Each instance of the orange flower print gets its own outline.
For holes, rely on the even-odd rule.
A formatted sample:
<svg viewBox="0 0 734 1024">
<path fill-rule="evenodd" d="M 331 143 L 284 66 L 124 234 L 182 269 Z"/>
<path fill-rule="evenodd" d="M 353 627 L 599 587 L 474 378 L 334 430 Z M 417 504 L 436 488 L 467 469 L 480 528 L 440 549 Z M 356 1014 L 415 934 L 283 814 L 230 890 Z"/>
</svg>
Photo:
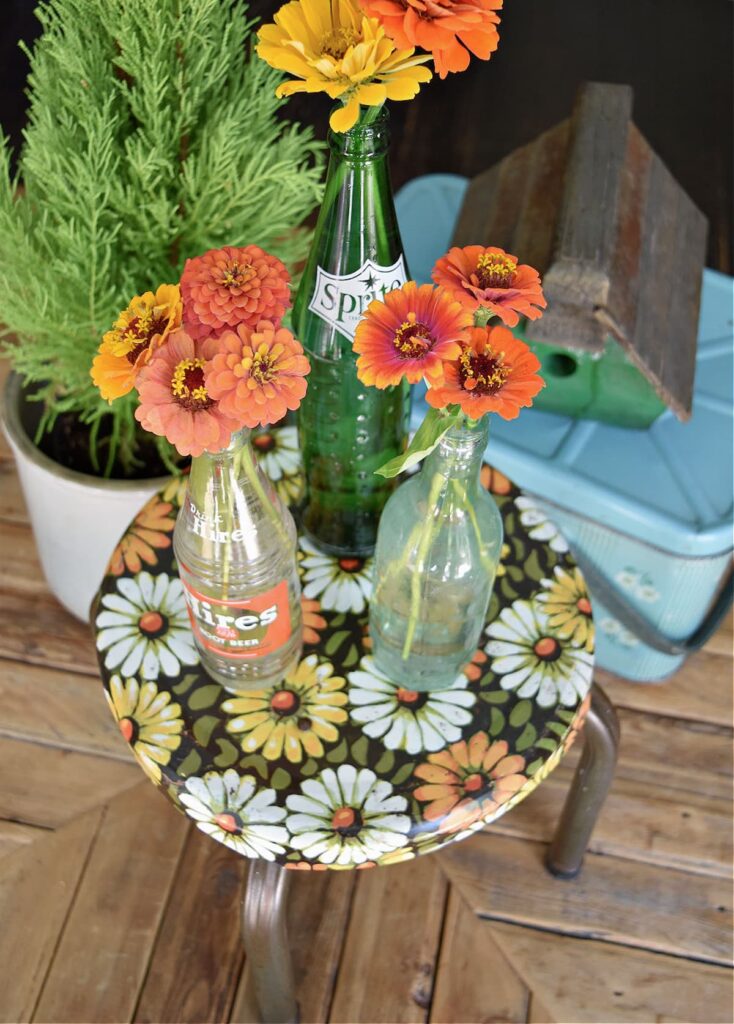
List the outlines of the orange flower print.
<svg viewBox="0 0 734 1024">
<path fill-rule="evenodd" d="M 562 747 L 564 753 L 570 748 L 577 739 L 584 726 L 587 715 L 591 705 L 592 696 L 589 692 L 581 704 L 576 716 L 572 722 L 568 732 L 563 740 Z"/>
<path fill-rule="evenodd" d="M 473 656 L 471 662 L 463 668 L 463 674 L 472 682 L 477 681 L 481 676 L 489 659 L 482 649 L 478 649 Z"/>
<path fill-rule="evenodd" d="M 494 494 L 502 496 L 510 494 L 512 490 L 512 483 L 508 477 L 494 467 L 484 463 L 481 470 L 480 475 L 481 484 L 484 488 Z"/>
<path fill-rule="evenodd" d="M 468 67 L 471 54 L 486 61 L 498 47 L 499 38 L 497 27 L 500 18 L 495 12 L 502 8 L 503 0 L 361 0 L 363 11 L 380 21 L 386 32 L 399 47 L 420 47 L 433 55 L 436 72 L 444 79 L 449 72 L 462 72 Z"/>
<path fill-rule="evenodd" d="M 488 412 L 495 412 L 504 419 L 515 419 L 521 408 L 532 405 L 533 398 L 544 387 L 544 380 L 536 374 L 541 364 L 526 344 L 518 339 L 505 327 L 472 327 L 469 332 L 469 340 L 457 360 L 443 362 L 443 379 L 431 380 L 426 396 L 429 405 L 440 409 L 456 403 L 469 418 L 478 419 Z"/>
<path fill-rule="evenodd" d="M 509 328 L 517 325 L 521 315 L 532 320 L 539 318 L 547 304 L 543 294 L 538 272 L 528 265 L 519 264 L 516 257 L 499 248 L 472 245 L 462 248 L 454 247 L 436 263 L 432 277 L 435 282 L 449 291 L 454 298 L 473 310 L 483 308 L 491 315 L 498 316 Z"/>
<path fill-rule="evenodd" d="M 169 503 L 161 501 L 156 494 L 146 504 L 135 518 L 133 523 L 114 551 L 107 569 L 108 574 L 119 576 L 126 570 L 138 574 L 144 563 L 150 566 L 155 565 L 158 559 L 157 550 L 165 549 L 171 546 L 171 534 L 175 525 L 175 519 L 169 516 L 173 506 Z"/>
<path fill-rule="evenodd" d="M 453 832 L 481 819 L 488 820 L 497 815 L 502 805 L 518 792 L 526 783 L 524 758 L 519 754 L 509 755 L 508 743 L 503 740 L 491 741 L 486 733 L 478 732 L 468 742 L 462 740 L 435 754 L 429 755 L 428 760 L 415 770 L 415 776 L 425 782 L 413 792 L 416 799 L 427 804 L 423 812 L 424 820 L 439 823 L 439 832 Z"/>
<path fill-rule="evenodd" d="M 326 628 L 327 622 L 321 614 L 321 607 L 319 601 L 302 597 L 303 638 L 304 644 L 310 645 L 314 645 L 318 643 L 320 638 L 320 631 Z"/>
</svg>

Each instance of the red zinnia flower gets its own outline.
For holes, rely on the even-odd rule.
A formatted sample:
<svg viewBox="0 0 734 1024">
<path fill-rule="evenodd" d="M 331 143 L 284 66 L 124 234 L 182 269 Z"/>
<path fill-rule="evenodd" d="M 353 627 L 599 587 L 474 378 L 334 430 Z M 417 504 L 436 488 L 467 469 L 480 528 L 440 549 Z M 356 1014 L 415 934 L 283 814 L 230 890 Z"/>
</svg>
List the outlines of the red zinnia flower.
<svg viewBox="0 0 734 1024">
<path fill-rule="evenodd" d="M 302 347 L 289 331 L 263 320 L 254 330 L 242 322 L 235 332 L 227 331 L 218 340 L 218 350 L 206 367 L 206 387 L 210 394 L 218 400 L 223 411 L 250 427 L 265 426 L 279 421 L 288 411 L 297 409 L 308 388 L 304 378 L 310 371 L 310 366 Z"/>
<path fill-rule="evenodd" d="M 498 327 L 472 327 L 469 339 L 458 359 L 443 364 L 443 380 L 432 382 L 426 395 L 427 402 L 436 409 L 457 403 L 466 415 L 475 420 L 488 412 L 497 412 L 503 419 L 514 419 L 518 414 L 520 408 L 532 405 L 532 400 L 545 384 L 536 371 L 541 367 L 539 361 L 526 344 L 515 337 L 508 328 Z"/>
<path fill-rule="evenodd" d="M 517 326 L 520 314 L 531 320 L 539 318 L 547 304 L 543 295 L 540 278 L 537 271 L 528 265 L 519 265 L 516 257 L 499 248 L 473 245 L 462 248 L 454 247 L 436 263 L 432 276 L 436 283 L 450 291 L 453 297 L 472 310 L 484 307 L 510 327 Z"/>
<path fill-rule="evenodd" d="M 499 38 L 497 28 L 500 18 L 495 12 L 502 8 L 503 0 L 360 0 L 362 7 L 367 14 L 378 19 L 398 47 L 419 47 L 432 53 L 436 70 L 442 79 L 450 72 L 465 71 L 470 61 L 470 51 L 480 59 L 487 60 L 498 46 Z"/>
<path fill-rule="evenodd" d="M 397 384 L 405 377 L 412 384 L 440 372 L 442 360 L 454 358 L 461 352 L 460 342 L 466 337 L 472 316 L 445 291 L 428 284 L 420 286 L 410 280 L 401 288 L 388 293 L 383 301 L 373 300 L 356 329 L 353 350 L 358 353 L 357 374 L 362 383 L 382 389 Z"/>
<path fill-rule="evenodd" d="M 190 336 L 199 339 L 246 322 L 251 328 L 264 319 L 279 323 L 289 304 L 289 274 L 281 261 L 254 244 L 240 248 L 227 246 L 218 250 L 210 250 L 202 256 L 186 261 L 180 285 L 184 303 L 184 323 Z"/>
<path fill-rule="evenodd" d="M 227 446 L 232 433 L 242 427 L 240 423 L 224 414 L 207 390 L 204 379 L 204 362 L 219 348 L 216 339 L 209 339 L 197 345 L 182 328 L 170 335 L 167 343 L 155 352 L 150 362 L 141 370 L 137 384 L 140 401 L 134 415 L 145 429 L 159 436 L 164 436 L 183 455 L 199 456 L 205 451 L 216 452 Z"/>
</svg>

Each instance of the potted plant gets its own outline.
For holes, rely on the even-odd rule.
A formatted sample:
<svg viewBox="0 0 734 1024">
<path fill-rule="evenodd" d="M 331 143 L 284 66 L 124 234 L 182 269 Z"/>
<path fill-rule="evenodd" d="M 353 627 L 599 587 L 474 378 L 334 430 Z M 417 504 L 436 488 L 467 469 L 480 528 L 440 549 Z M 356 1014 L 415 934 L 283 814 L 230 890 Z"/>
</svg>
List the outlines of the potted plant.
<svg viewBox="0 0 734 1024">
<path fill-rule="evenodd" d="M 274 252 L 291 267 L 305 256 L 310 236 L 300 226 L 321 195 L 322 151 L 309 129 L 280 118 L 274 88 L 281 76 L 250 54 L 251 27 L 243 0 L 222 4 L 207 0 L 138 0 L 42 0 L 36 11 L 44 30 L 30 53 L 29 118 L 16 179 L 11 174 L 8 141 L 0 145 L 0 323 L 4 325 L 4 347 L 14 369 L 4 393 L 3 425 L 14 453 L 46 577 L 53 592 L 68 609 L 83 620 L 116 540 L 137 510 L 161 485 L 160 477 L 180 467 L 165 440 L 150 441 L 135 422 L 132 395 L 108 405 L 94 386 L 89 370 L 94 352 L 131 294 L 142 295 L 162 281 L 178 281 L 186 257 L 245 238 Z M 140 528 L 156 530 L 154 509 L 150 523 Z"/>
</svg>

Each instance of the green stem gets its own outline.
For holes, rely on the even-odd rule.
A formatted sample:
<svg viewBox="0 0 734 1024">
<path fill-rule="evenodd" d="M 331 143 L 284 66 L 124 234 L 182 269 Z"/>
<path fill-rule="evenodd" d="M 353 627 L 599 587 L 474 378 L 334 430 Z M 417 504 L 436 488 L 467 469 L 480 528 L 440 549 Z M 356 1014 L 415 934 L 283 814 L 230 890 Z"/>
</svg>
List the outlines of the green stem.
<svg viewBox="0 0 734 1024">
<path fill-rule="evenodd" d="M 411 601 L 407 629 L 401 658 L 405 661 L 409 657 L 421 611 L 421 587 L 426 559 L 435 536 L 437 516 L 437 504 L 440 493 L 447 481 L 442 474 L 436 473 L 432 479 L 427 506 L 427 517 L 421 525 L 422 529 L 416 558 L 411 577 Z"/>
<path fill-rule="evenodd" d="M 281 541 L 286 547 L 290 547 L 292 543 L 291 539 L 286 530 L 279 514 L 271 499 L 262 485 L 251 445 L 247 443 L 240 452 L 243 467 L 247 477 L 264 508 Z"/>
<path fill-rule="evenodd" d="M 457 493 L 463 507 L 467 513 L 473 526 L 479 549 L 480 559 L 482 565 L 486 570 L 490 576 L 494 576 L 495 570 L 494 564 L 492 560 L 486 556 L 482 542 L 480 529 L 473 505 L 468 496 L 464 485 L 457 479 L 452 479 L 452 485 Z"/>
</svg>

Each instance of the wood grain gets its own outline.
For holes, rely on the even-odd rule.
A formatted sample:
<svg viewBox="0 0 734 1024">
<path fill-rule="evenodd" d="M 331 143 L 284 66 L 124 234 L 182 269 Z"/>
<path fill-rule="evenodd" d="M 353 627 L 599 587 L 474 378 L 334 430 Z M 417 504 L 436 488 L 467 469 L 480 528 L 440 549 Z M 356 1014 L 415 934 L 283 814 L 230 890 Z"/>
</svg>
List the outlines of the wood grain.
<svg viewBox="0 0 734 1024">
<path fill-rule="evenodd" d="M 216 1022 L 228 1020 L 244 957 L 240 927 L 241 905 L 245 860 L 191 826 L 151 959 L 134 1018 L 138 1022 Z"/>
<path fill-rule="evenodd" d="M 605 941 L 725 964 L 731 963 L 732 896 L 731 883 L 723 879 L 683 872 L 609 856 L 587 854 L 581 874 L 575 879 L 561 883 L 548 874 L 543 863 L 545 845 L 483 833 L 442 851 L 442 867 L 452 883 L 458 887 L 476 914 L 496 920 L 513 921 L 565 934 L 605 939 Z M 516 879 L 523 879 L 519 894 Z"/>
<path fill-rule="evenodd" d="M 0 819 L 0 859 L 9 855 L 48 835 L 48 830 Z M 4 877 L 0 873 L 0 879 Z"/>
<path fill-rule="evenodd" d="M 438 947 L 448 887 L 435 857 L 420 857 L 410 863 L 360 872 L 330 1017 L 332 1022 L 368 1022 L 373 1023 L 426 1022 L 431 999 Z"/>
<path fill-rule="evenodd" d="M 592 940 L 555 936 L 549 941 L 548 933 L 529 928 L 493 923 L 491 927 L 500 946 L 513 966 L 542 1001 L 541 1008 L 532 1005 L 528 1023 L 556 1021 L 566 1024 L 607 1024 L 610 1020 L 634 1024 L 704 1021 L 708 1024 L 730 1024 L 733 1018 L 731 972 L 726 969 L 679 958 L 626 949 Z"/>
<path fill-rule="evenodd" d="M 107 806 L 76 896 L 53 959 L 33 1020 L 58 1024 L 88 1020 L 103 1024 L 131 1018 L 188 825 L 149 783 L 142 782 Z"/>
<path fill-rule="evenodd" d="M 0 636 L 0 657 L 92 675 L 98 679 L 99 674 L 90 627 L 84 624 L 65 611 L 53 597 L 45 592 L 35 594 L 20 590 L 10 590 L 0 586 L 0 620 L 4 624 Z"/>
<path fill-rule="evenodd" d="M 491 924 L 478 918 L 463 900 L 456 890 L 452 889 L 448 902 L 430 1017 L 431 1024 L 461 1024 L 466 1021 L 475 1024 L 491 1024 L 496 1021 L 505 1024 L 525 1024 L 528 1008 L 529 993 L 527 987 L 507 961 L 493 933 Z"/>
<path fill-rule="evenodd" d="M 34 539 L 30 526 L 23 523 L 3 521 L 0 530 L 0 563 L 3 567 L 3 586 L 14 591 L 20 591 L 29 595 L 51 595 L 41 568 Z"/>
</svg>

